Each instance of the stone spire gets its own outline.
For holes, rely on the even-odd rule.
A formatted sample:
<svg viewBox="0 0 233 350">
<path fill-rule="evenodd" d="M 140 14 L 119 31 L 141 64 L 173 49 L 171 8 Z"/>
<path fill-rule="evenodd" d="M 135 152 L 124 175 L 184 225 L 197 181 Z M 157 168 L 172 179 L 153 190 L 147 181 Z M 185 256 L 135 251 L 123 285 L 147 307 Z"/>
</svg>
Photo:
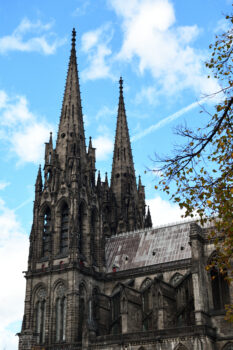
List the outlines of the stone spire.
<svg viewBox="0 0 233 350">
<path fill-rule="evenodd" d="M 42 181 L 41 166 L 40 164 L 39 167 L 36 181 L 35 186 L 35 190 L 36 194 L 41 194 L 43 185 Z"/>
<path fill-rule="evenodd" d="M 122 220 L 126 223 L 126 227 L 119 230 L 128 229 L 132 229 L 128 227 L 128 210 L 127 206 L 132 202 L 137 205 L 138 201 L 138 197 L 135 174 L 133 159 L 128 128 L 125 108 L 123 92 L 123 81 L 121 77 L 119 82 L 120 86 L 120 91 L 118 108 L 117 125 L 116 129 L 114 151 L 112 168 L 111 183 L 111 188 L 115 196 L 118 208 L 118 215 L 127 216 Z"/>
<path fill-rule="evenodd" d="M 75 43 L 76 39 L 76 32 L 73 28 L 72 35 L 72 45 L 65 88 L 62 107 L 57 140 L 56 149 L 60 162 L 61 167 L 64 170 L 67 161 L 69 156 L 74 156 L 79 157 L 82 162 L 86 162 L 86 151 L 84 130 L 82 108 L 81 103 L 80 88 L 79 81 L 77 64 Z"/>
</svg>

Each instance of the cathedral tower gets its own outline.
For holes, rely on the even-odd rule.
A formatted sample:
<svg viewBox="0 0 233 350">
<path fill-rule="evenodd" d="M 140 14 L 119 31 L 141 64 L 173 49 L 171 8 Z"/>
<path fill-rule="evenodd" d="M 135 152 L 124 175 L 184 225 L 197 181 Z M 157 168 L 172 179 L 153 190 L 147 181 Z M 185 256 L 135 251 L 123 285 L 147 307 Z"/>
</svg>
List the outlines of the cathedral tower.
<svg viewBox="0 0 233 350">
<path fill-rule="evenodd" d="M 19 350 L 30 350 L 35 346 L 41 349 L 64 343 L 71 346 L 75 344 L 81 348 L 86 346 L 91 337 L 97 334 L 95 316 L 92 312 L 95 292 L 104 285 L 105 275 L 105 240 L 119 232 L 145 227 L 145 198 L 144 189 L 140 180 L 137 188 L 123 97 L 123 82 L 120 78 L 120 93 L 115 144 L 112 173 L 111 186 L 109 186 L 107 174 L 102 182 L 99 174 L 95 182 L 95 150 L 90 137 L 88 149 L 86 147 L 75 44 L 77 34 L 73 28 L 71 50 L 57 138 L 56 145 L 54 149 L 52 134 L 45 146 L 45 162 L 43 170 L 44 178 L 40 166 L 35 185 L 35 198 L 33 212 L 33 222 L 30 237 L 30 248 L 28 262 L 28 269 L 25 276 L 27 281 L 24 316 L 19 341 Z"/>
</svg>

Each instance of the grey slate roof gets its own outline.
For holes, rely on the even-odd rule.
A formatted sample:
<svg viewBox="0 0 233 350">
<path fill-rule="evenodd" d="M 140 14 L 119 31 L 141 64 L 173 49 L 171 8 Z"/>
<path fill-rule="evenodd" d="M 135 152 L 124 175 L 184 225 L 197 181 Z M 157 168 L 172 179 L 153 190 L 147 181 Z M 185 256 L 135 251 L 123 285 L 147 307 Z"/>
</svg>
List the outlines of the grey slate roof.
<svg viewBox="0 0 233 350">
<path fill-rule="evenodd" d="M 107 272 L 111 272 L 114 265 L 117 267 L 117 271 L 129 270 L 147 266 L 169 262 L 191 258 L 191 251 L 189 243 L 189 234 L 191 221 L 184 223 L 176 224 L 169 226 L 141 230 L 129 233 L 125 233 L 108 238 L 106 244 L 106 258 Z"/>
</svg>

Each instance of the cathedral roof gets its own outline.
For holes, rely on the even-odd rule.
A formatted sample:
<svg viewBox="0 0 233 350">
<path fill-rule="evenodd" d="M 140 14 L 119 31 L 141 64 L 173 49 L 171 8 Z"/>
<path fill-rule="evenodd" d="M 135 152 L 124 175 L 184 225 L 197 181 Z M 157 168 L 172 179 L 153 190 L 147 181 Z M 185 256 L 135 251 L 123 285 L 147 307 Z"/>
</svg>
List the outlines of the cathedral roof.
<svg viewBox="0 0 233 350">
<path fill-rule="evenodd" d="M 190 222 L 186 222 L 169 226 L 143 230 L 139 230 L 134 232 L 121 234 L 119 235 L 110 237 L 106 243 L 106 263 L 108 272 L 112 272 L 113 267 L 116 267 L 117 271 L 121 271 L 141 268 L 153 265 L 191 258 L 191 249 L 189 244 Z"/>
</svg>

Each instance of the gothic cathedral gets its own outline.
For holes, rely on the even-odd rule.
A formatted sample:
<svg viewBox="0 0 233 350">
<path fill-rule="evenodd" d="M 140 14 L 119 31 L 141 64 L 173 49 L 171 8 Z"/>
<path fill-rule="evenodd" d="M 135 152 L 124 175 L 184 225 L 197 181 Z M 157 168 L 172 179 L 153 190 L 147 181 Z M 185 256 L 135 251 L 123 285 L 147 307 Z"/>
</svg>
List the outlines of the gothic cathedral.
<svg viewBox="0 0 233 350">
<path fill-rule="evenodd" d="M 233 301 L 233 290 L 222 277 L 216 268 L 207 273 L 204 266 L 216 255 L 213 243 L 206 238 L 211 227 L 200 227 L 196 222 L 190 222 L 153 228 L 149 209 L 145 212 L 145 193 L 140 177 L 137 185 L 123 97 L 123 81 L 121 77 L 116 131 L 111 178 L 102 180 L 99 172 L 96 180 L 95 151 L 90 137 L 88 148 L 86 148 L 75 45 L 76 34 L 73 28 L 71 52 L 55 149 L 53 145 L 52 134 L 45 148 L 45 159 L 43 175 L 39 167 L 35 188 L 35 196 L 28 263 L 28 268 L 25 274 L 26 282 L 25 306 L 21 332 L 19 334 L 19 350 L 118 350 L 122 349 L 133 350 L 233 350 L 233 330 L 231 325 L 224 320 L 224 305 Z"/>
</svg>

